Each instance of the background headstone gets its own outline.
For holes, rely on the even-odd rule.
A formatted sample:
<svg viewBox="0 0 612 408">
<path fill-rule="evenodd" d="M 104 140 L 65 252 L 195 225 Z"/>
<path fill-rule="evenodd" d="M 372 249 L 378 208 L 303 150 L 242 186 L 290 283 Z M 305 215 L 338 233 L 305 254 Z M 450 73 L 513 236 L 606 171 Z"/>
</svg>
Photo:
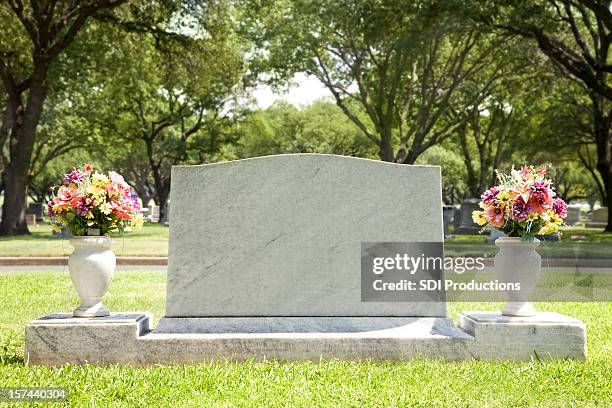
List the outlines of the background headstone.
<svg viewBox="0 0 612 408">
<path fill-rule="evenodd" d="M 29 225 L 33 226 L 37 225 L 37 221 L 36 216 L 35 214 L 26 214 L 26 217 L 25 215 L 27 225 Z"/>
<path fill-rule="evenodd" d="M 602 228 L 606 227 L 608 220 L 608 211 L 607 207 L 601 207 L 601 208 L 594 210 L 589 214 L 587 222 L 586 227 L 591 228 Z"/>
<path fill-rule="evenodd" d="M 149 213 L 148 217 L 150 222 L 155 223 L 159 222 L 160 211 L 160 207 L 154 204 L 152 204 L 148 207 L 149 209 Z"/>
<path fill-rule="evenodd" d="M 42 203 L 30 203 L 27 208 L 27 214 L 31 214 L 35 215 L 36 218 L 36 222 L 42 222 L 44 214 L 44 210 L 43 205 Z"/>
<path fill-rule="evenodd" d="M 443 207 L 443 217 L 444 233 L 445 237 L 449 235 L 450 235 L 450 226 L 453 224 L 454 220 L 455 211 L 455 207 L 450 205 L 446 205 L 444 206 Z"/>
<path fill-rule="evenodd" d="M 162 216 L 161 222 L 165 224 L 169 224 L 170 205 L 170 200 L 167 200 L 166 205 L 165 213 Z"/>
<path fill-rule="evenodd" d="M 470 234 L 477 234 L 481 231 L 482 227 L 475 223 L 472 218 L 472 211 L 480 209 L 479 205 L 480 199 L 472 198 L 465 199 L 461 202 L 460 215 L 460 220 L 459 225 L 456 231 L 457 234 L 467 235 Z"/>
<path fill-rule="evenodd" d="M 567 208 L 567 216 L 565 220 L 566 225 L 571 226 L 577 224 L 581 222 L 581 211 L 579 207 L 575 207 L 571 206 Z"/>
</svg>

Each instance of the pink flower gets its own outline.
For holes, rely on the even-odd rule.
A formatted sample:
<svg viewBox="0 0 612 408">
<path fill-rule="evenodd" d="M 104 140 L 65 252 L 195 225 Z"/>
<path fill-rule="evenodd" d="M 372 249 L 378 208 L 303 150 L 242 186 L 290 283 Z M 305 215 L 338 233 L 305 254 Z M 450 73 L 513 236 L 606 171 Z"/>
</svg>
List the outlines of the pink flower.
<svg viewBox="0 0 612 408">
<path fill-rule="evenodd" d="M 535 212 L 541 213 L 545 211 L 549 208 L 552 203 L 552 191 L 550 190 L 548 182 L 541 180 L 537 180 L 531 185 L 530 189 L 529 204 Z"/>
<path fill-rule="evenodd" d="M 532 171 L 532 169 L 531 168 L 527 166 L 523 166 L 520 170 L 519 172 L 521 179 L 525 180 L 528 179 Z"/>
<path fill-rule="evenodd" d="M 493 187 L 481 194 L 482 204 L 487 205 L 491 204 L 493 201 L 497 196 L 499 192 L 500 191 L 498 187 Z"/>
<path fill-rule="evenodd" d="M 493 206 L 489 206 L 485 211 L 486 216 L 488 221 L 493 227 L 500 228 L 505 224 L 504 213 L 504 209 L 499 207 Z"/>
<path fill-rule="evenodd" d="M 538 167 L 537 172 L 539 176 L 543 178 L 546 175 L 549 165 L 542 165 Z"/>
<path fill-rule="evenodd" d="M 129 198 L 130 191 L 130 187 L 125 181 L 123 177 L 114 171 L 109 172 L 110 185 L 106 187 L 107 190 L 111 196 L 115 196 L 120 197 Z"/>
<path fill-rule="evenodd" d="M 70 172 L 65 174 L 64 177 L 64 184 L 66 185 L 75 184 L 77 185 L 81 183 L 84 179 L 85 178 L 83 174 L 79 171 L 75 169 Z"/>
<path fill-rule="evenodd" d="M 567 205 L 564 200 L 560 199 L 562 198 L 558 198 L 554 200 L 552 204 L 552 208 L 555 214 L 562 218 L 566 218 L 567 216 Z"/>
<path fill-rule="evenodd" d="M 82 172 L 85 174 L 90 174 L 92 173 L 94 169 L 92 165 L 90 164 L 85 164 L 82 169 Z"/>
</svg>

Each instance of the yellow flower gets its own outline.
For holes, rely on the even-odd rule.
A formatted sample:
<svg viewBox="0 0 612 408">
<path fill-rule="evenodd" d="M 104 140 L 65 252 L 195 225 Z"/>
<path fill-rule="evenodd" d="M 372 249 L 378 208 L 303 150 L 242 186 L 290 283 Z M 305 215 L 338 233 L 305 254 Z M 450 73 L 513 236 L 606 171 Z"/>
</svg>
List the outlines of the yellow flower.
<svg viewBox="0 0 612 408">
<path fill-rule="evenodd" d="M 108 177 L 106 175 L 98 173 L 93 173 L 91 181 L 92 185 L 94 188 L 103 189 L 107 186 L 110 185 L 110 181 Z"/>
<path fill-rule="evenodd" d="M 483 211 L 473 211 L 472 216 L 473 221 L 477 224 L 481 226 L 484 226 L 486 223 L 487 222 L 485 214 Z"/>
<path fill-rule="evenodd" d="M 542 227 L 541 227 L 538 233 L 538 235 L 544 235 L 553 233 L 557 231 L 557 225 L 554 223 L 548 222 Z"/>
<path fill-rule="evenodd" d="M 106 192 L 106 190 L 98 185 L 94 185 L 92 184 L 86 189 L 86 193 L 87 195 L 91 195 L 95 197 L 103 196 Z"/>
<path fill-rule="evenodd" d="M 112 208 L 111 205 L 107 202 L 103 202 L 103 203 L 99 205 L 99 209 L 103 214 L 108 215 L 112 212 Z"/>
<path fill-rule="evenodd" d="M 142 213 L 138 213 L 131 219 L 130 224 L 133 229 L 139 229 L 143 226 L 144 222 L 144 218 Z"/>
<path fill-rule="evenodd" d="M 514 193 L 511 191 L 509 191 L 505 190 L 507 191 L 502 191 L 496 196 L 495 200 L 500 207 L 505 207 L 508 203 L 510 201 L 515 198 L 514 197 Z"/>
</svg>

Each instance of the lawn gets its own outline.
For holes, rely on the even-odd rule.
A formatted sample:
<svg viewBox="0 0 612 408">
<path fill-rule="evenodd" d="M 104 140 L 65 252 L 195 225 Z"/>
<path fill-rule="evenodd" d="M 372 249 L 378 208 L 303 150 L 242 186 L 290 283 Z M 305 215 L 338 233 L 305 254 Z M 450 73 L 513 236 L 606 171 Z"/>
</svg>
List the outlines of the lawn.
<svg viewBox="0 0 612 408">
<path fill-rule="evenodd" d="M 539 251 L 543 258 L 602 258 L 611 259 L 612 267 L 612 233 L 602 233 L 600 229 L 590 229 L 574 227 L 565 228 L 561 242 L 542 242 Z M 28 236 L 10 237 L 0 237 L 0 257 L 13 256 L 63 256 L 72 253 L 72 248 L 67 239 L 52 236 L 49 224 L 30 228 L 32 234 Z M 142 230 L 127 233 L 115 237 L 113 248 L 116 256 L 168 256 L 168 226 L 153 224 L 145 224 Z M 447 256 L 459 256 L 490 257 L 494 256 L 498 249 L 492 244 L 485 243 L 486 237 L 481 235 L 459 236 L 445 241 L 445 251 Z M 585 241 L 575 242 L 570 240 L 571 235 L 580 235 L 585 237 Z"/>
<path fill-rule="evenodd" d="M 561 230 L 561 239 L 559 242 L 549 241 L 543 241 L 538 250 L 543 259 L 551 258 L 568 258 L 572 259 L 583 258 L 610 259 L 612 264 L 612 233 L 604 233 L 600 228 L 566 227 Z M 453 238 L 445 240 L 445 255 L 452 256 L 493 257 L 498 251 L 497 247 L 492 243 L 486 243 L 487 235 L 458 235 Z M 581 240 L 575 241 L 571 239 L 577 237 Z"/>
<path fill-rule="evenodd" d="M 68 240 L 62 237 L 52 235 L 50 225 L 41 225 L 34 227 L 30 227 L 31 235 L 12 237 L 0 237 L 0 257 L 15 256 L 62 256 L 69 255 L 73 249 Z M 114 237 L 113 250 L 117 256 L 168 256 L 168 226 L 156 224 L 145 224 L 141 230 L 131 232 L 120 235 Z"/>
<path fill-rule="evenodd" d="M 98 367 L 93 366 L 53 368 L 23 366 L 24 325 L 30 320 L 53 312 L 68 311 L 76 306 L 77 300 L 67 273 L 0 273 L 0 386 L 59 386 L 68 388 L 71 406 L 332 406 L 406 406 L 499 407 L 538 406 L 543 407 L 612 406 L 609 386 L 612 381 L 612 331 L 610 303 L 542 303 L 535 305 L 541 310 L 557 311 L 579 318 L 588 325 L 589 362 L 561 361 L 517 363 L 476 361 L 455 363 L 426 360 L 418 360 L 399 363 L 385 362 L 341 362 L 297 363 L 275 362 L 220 363 L 185 366 L 155 366 L 147 368 L 137 368 L 126 366 Z M 160 272 L 121 272 L 116 275 L 106 303 L 114 310 L 128 311 L 147 310 L 153 312 L 157 321 L 164 309 L 166 275 Z M 500 304 L 450 304 L 450 312 L 453 317 L 461 310 L 495 310 Z"/>
</svg>

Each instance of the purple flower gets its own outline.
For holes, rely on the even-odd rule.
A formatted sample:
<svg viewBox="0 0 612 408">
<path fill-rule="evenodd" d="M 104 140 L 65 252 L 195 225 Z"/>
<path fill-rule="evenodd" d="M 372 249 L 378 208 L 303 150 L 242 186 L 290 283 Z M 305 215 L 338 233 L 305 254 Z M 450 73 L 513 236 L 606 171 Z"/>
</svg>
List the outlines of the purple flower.
<svg viewBox="0 0 612 408">
<path fill-rule="evenodd" d="M 481 195 L 482 203 L 486 205 L 487 205 L 493 202 L 493 201 L 497 196 L 500 190 L 496 187 L 492 187 Z"/>
<path fill-rule="evenodd" d="M 70 172 L 65 174 L 64 177 L 64 183 L 65 185 L 74 184 L 80 184 L 84 179 L 84 175 L 79 171 L 75 169 Z"/>
<path fill-rule="evenodd" d="M 515 202 L 512 209 L 512 218 L 518 221 L 524 221 L 528 219 L 531 208 L 529 204 L 525 202 L 520 195 Z"/>
<path fill-rule="evenodd" d="M 140 204 L 138 200 L 138 195 L 133 193 L 129 195 L 132 202 L 132 207 L 134 211 L 135 212 L 139 212 L 141 209 Z"/>
<path fill-rule="evenodd" d="M 51 217 L 55 215 L 53 211 L 53 209 L 54 201 L 52 200 L 48 202 L 48 216 Z"/>
<path fill-rule="evenodd" d="M 566 218 L 567 216 L 567 204 L 560 198 L 558 198 L 553 201 L 552 208 L 555 214 L 562 218 Z"/>
<path fill-rule="evenodd" d="M 78 202 L 76 210 L 77 215 L 81 216 L 85 216 L 86 215 L 92 210 L 93 206 L 93 204 L 87 204 L 85 196 Z"/>
</svg>

